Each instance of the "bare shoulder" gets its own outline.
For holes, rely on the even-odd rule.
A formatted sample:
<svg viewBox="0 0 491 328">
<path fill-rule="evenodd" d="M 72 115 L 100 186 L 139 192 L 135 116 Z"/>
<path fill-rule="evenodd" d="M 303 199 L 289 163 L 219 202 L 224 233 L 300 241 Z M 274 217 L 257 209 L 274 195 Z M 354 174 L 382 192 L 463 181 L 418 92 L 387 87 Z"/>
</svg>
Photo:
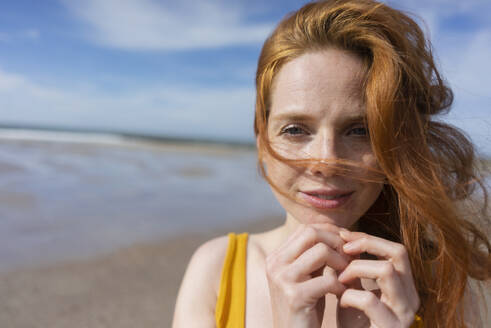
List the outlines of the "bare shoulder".
<svg viewBox="0 0 491 328">
<path fill-rule="evenodd" d="M 197 324 L 201 327 L 215 327 L 214 313 L 223 262 L 226 255 L 228 244 L 228 236 L 223 236 L 211 240 L 201 245 L 194 253 L 189 263 L 180 288 L 175 308 L 173 324 L 173 328 L 184 327 L 192 327 Z"/>
<path fill-rule="evenodd" d="M 228 236 L 221 236 L 208 241 L 203 244 L 196 250 L 191 259 L 187 269 L 186 275 L 193 273 L 197 269 L 201 275 L 205 273 L 214 274 L 221 271 L 221 270 L 228 246 Z M 216 278 L 219 280 L 220 276 Z"/>
</svg>

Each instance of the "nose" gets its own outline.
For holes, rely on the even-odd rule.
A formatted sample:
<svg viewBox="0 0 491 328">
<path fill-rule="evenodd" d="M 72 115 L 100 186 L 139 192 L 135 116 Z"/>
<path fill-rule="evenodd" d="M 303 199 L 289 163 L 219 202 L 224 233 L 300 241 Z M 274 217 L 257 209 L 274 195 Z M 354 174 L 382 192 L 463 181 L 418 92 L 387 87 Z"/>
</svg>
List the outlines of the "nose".
<svg viewBox="0 0 491 328">
<path fill-rule="evenodd" d="M 337 174 L 339 170 L 339 163 L 336 161 L 340 159 L 340 146 L 336 137 L 328 135 L 319 135 L 312 140 L 309 146 L 309 156 L 312 161 L 308 166 L 308 170 L 313 176 L 329 177 Z"/>
</svg>

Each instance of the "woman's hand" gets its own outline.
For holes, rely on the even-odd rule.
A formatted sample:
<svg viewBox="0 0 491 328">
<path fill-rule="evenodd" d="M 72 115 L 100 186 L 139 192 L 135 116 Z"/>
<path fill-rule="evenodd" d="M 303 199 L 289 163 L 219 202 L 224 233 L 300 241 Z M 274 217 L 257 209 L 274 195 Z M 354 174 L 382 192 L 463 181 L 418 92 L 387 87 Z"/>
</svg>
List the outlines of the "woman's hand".
<svg viewBox="0 0 491 328">
<path fill-rule="evenodd" d="M 403 245 L 363 233 L 357 232 L 350 232 L 342 230 L 339 235 L 347 242 L 343 246 L 343 251 L 348 255 L 357 256 L 365 252 L 377 256 L 379 260 L 353 260 L 343 271 L 337 279 L 345 285 L 358 286 L 361 277 L 375 280 L 380 290 L 374 291 L 369 291 L 354 287 L 346 290 L 340 297 L 338 315 L 339 326 L 343 328 L 359 327 L 396 328 L 410 327 L 414 320 L 415 314 L 419 307 L 420 301 L 416 290 L 406 249 Z"/>
<path fill-rule="evenodd" d="M 285 243 L 267 257 L 266 262 L 266 270 L 272 307 L 274 326 L 287 328 L 307 327 L 311 328 L 320 327 L 324 310 L 324 298 L 326 294 L 331 293 L 340 296 L 345 290 L 344 285 L 339 282 L 336 272 L 345 269 L 348 264 L 348 259 L 341 250 L 344 243 L 338 233 L 339 229 L 331 225 L 316 226 L 312 225 L 307 226 L 303 225 L 298 228 L 288 239 Z"/>
</svg>

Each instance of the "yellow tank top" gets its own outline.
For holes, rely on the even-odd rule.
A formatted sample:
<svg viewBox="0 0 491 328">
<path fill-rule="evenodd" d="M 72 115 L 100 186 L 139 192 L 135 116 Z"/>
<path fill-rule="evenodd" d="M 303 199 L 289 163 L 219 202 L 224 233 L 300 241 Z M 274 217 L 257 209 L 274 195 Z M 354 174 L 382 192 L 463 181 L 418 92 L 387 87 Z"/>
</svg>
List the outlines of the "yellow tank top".
<svg viewBox="0 0 491 328">
<path fill-rule="evenodd" d="M 245 321 L 246 289 L 246 257 L 248 233 L 238 234 L 230 233 L 227 252 L 222 270 L 218 296 L 215 312 L 216 328 L 243 328 Z M 423 323 L 420 317 L 416 316 L 411 328 L 423 328 Z"/>
<path fill-rule="evenodd" d="M 245 233 L 237 235 L 230 232 L 227 252 L 222 270 L 218 297 L 215 312 L 216 328 L 240 328 L 244 327 L 245 317 L 246 291 L 246 257 L 247 241 L 248 235 Z"/>
</svg>

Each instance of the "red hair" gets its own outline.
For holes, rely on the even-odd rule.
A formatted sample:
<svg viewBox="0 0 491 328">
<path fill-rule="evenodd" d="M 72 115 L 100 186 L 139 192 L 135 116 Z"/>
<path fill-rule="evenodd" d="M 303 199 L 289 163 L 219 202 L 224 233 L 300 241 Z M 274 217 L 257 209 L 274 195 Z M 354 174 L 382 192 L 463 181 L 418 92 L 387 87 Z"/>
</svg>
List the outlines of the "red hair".
<svg viewBox="0 0 491 328">
<path fill-rule="evenodd" d="M 468 138 L 456 128 L 434 119 L 436 115 L 446 113 L 452 104 L 453 94 L 444 82 L 436 67 L 429 44 L 417 23 L 407 15 L 378 2 L 369 0 L 348 0 L 344 1 L 321 1 L 310 3 L 283 19 L 265 43 L 259 59 L 256 77 L 256 107 L 254 129 L 259 141 L 259 157 L 266 153 L 284 162 L 301 165 L 303 161 L 296 161 L 282 157 L 274 151 L 268 141 L 267 128 L 274 78 L 285 63 L 308 52 L 331 48 L 341 49 L 358 55 L 365 65 L 366 73 L 362 88 L 366 107 L 366 119 L 372 150 L 387 181 L 380 198 L 359 221 L 361 230 L 401 242 L 407 247 L 421 303 L 419 314 L 424 318 L 425 327 L 465 327 L 463 311 L 463 296 L 470 278 L 485 281 L 489 279 L 491 270 L 490 245 L 487 235 L 482 229 L 490 222 L 486 214 L 487 192 L 476 166 L 475 150 Z M 476 214 L 471 205 L 476 204 L 473 192 L 477 185 L 482 191 L 482 228 L 472 219 Z M 274 184 L 268 177 L 260 161 L 261 172 L 275 189 Z"/>
</svg>

